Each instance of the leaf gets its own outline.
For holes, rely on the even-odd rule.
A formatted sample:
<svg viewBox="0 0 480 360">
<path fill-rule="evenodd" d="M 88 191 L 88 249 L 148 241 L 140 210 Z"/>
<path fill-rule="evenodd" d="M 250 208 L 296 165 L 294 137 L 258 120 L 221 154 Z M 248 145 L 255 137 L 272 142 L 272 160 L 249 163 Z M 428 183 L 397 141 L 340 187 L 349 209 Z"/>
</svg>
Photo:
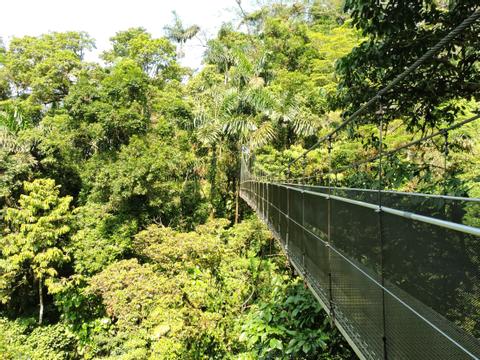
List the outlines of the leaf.
<svg viewBox="0 0 480 360">
<path fill-rule="evenodd" d="M 307 342 L 302 346 L 302 351 L 306 354 L 308 354 L 312 348 L 311 344 Z"/>
<path fill-rule="evenodd" d="M 267 311 L 265 315 L 265 319 L 267 323 L 270 323 L 272 319 L 272 315 L 270 311 Z"/>
<path fill-rule="evenodd" d="M 283 345 L 281 341 L 275 338 L 271 338 L 269 342 L 269 346 L 272 350 L 273 349 L 283 350 Z"/>
</svg>

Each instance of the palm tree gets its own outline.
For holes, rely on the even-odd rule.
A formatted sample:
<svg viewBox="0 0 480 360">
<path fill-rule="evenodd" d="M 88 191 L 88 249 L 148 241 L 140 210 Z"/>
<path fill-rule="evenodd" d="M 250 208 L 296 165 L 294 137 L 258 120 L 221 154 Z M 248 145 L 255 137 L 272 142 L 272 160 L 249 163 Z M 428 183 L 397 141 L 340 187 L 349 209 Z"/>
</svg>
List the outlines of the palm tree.
<svg viewBox="0 0 480 360">
<path fill-rule="evenodd" d="M 185 28 L 177 13 L 173 11 L 174 20 L 172 25 L 165 26 L 164 29 L 166 32 L 167 39 L 168 38 L 179 45 L 178 56 L 183 57 L 184 56 L 183 47 L 186 42 L 191 39 L 200 31 L 200 27 L 197 25 L 193 25 L 189 27 Z"/>
<path fill-rule="evenodd" d="M 283 98 L 269 87 L 267 82 L 270 77 L 268 67 L 268 54 L 255 52 L 241 47 L 228 47 L 218 41 L 209 42 L 209 48 L 207 52 L 207 62 L 216 66 L 219 72 L 224 74 L 224 83 L 208 87 L 199 95 L 195 97 L 194 123 L 193 127 L 198 139 L 212 151 L 212 166 L 216 164 L 217 152 L 220 143 L 229 144 L 240 154 L 241 146 L 245 145 L 252 149 L 258 148 L 267 144 L 278 138 L 283 128 L 289 128 L 297 136 L 304 136 L 313 135 L 318 127 L 314 117 L 293 102 L 285 102 Z M 237 178 L 236 184 L 235 219 L 238 220 L 238 196 L 239 186 Z M 214 191 L 214 183 L 212 178 L 211 184 Z"/>
<path fill-rule="evenodd" d="M 269 76 L 267 66 L 267 60 L 268 54 L 261 54 L 254 61 L 250 60 L 246 52 L 236 48 L 233 52 L 235 56 L 235 64 L 230 71 L 231 77 L 231 86 L 224 92 L 223 109 L 224 118 L 223 129 L 225 133 L 232 136 L 241 144 L 247 145 L 251 149 L 260 147 L 277 138 L 282 127 L 290 127 L 296 136 L 308 136 L 314 134 L 317 126 L 315 119 L 293 102 L 286 103 L 280 94 L 276 93 L 269 88 L 266 83 Z"/>
</svg>

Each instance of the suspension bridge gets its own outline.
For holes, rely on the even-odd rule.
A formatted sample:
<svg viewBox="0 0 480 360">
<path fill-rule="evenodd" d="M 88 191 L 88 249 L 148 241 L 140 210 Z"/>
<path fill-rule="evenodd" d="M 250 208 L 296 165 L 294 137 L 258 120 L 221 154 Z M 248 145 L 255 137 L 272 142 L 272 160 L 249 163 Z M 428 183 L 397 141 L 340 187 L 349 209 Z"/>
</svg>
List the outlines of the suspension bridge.
<svg viewBox="0 0 480 360">
<path fill-rule="evenodd" d="M 281 172 L 269 173 L 255 170 L 251 154 L 245 148 L 242 157 L 240 195 L 267 225 L 282 247 L 291 264 L 304 279 L 312 292 L 357 354 L 362 359 L 480 359 L 480 229 L 477 224 L 480 211 L 480 199 L 441 195 L 384 190 L 384 163 L 389 156 L 405 149 L 439 138 L 444 140 L 445 169 L 448 158 L 448 133 L 479 119 L 477 115 L 389 151 L 384 150 L 384 126 L 381 114 L 383 97 L 427 60 L 436 54 L 456 36 L 480 18 L 479 10 L 449 33 L 435 46 L 397 77 L 350 117 L 291 162 Z M 379 110 L 378 131 L 379 145 L 375 156 L 341 168 L 332 168 L 330 154 L 336 135 L 363 114 L 370 110 L 376 104 Z M 361 189 L 340 187 L 331 183 L 332 175 L 375 161 L 377 179 L 375 189 Z M 291 167 L 302 160 L 304 168 L 308 152 L 325 145 L 328 150 L 329 171 L 312 177 L 291 178 Z M 323 186 L 314 181 L 321 177 L 328 180 Z"/>
</svg>

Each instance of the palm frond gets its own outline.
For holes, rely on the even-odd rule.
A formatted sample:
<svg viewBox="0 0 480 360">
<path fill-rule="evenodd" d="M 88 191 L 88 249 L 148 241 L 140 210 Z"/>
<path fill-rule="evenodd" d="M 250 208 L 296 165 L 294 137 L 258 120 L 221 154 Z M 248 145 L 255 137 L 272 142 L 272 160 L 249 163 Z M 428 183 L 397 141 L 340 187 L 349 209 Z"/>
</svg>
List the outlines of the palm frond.
<svg viewBox="0 0 480 360">
<path fill-rule="evenodd" d="M 209 123 L 204 126 L 203 126 L 197 130 L 196 135 L 199 141 L 204 145 L 210 146 L 216 143 L 221 139 L 222 133 L 222 127 L 215 123 Z"/>
<path fill-rule="evenodd" d="M 28 151 L 27 147 L 21 144 L 17 139 L 16 135 L 9 130 L 9 129 L 4 126 L 0 126 L 0 150 L 10 153 L 22 153 Z"/>
<path fill-rule="evenodd" d="M 27 127 L 27 124 L 19 110 L 16 106 L 10 104 L 6 104 L 0 112 L 0 125 L 6 128 L 10 131 L 15 133 Z"/>
<path fill-rule="evenodd" d="M 235 116 L 230 118 L 227 118 L 223 126 L 223 131 L 225 134 L 238 137 L 241 142 L 247 142 L 249 137 L 250 133 L 257 130 L 257 127 L 255 123 L 255 119 L 250 116 L 247 117 L 243 116 Z"/>
<path fill-rule="evenodd" d="M 277 107 L 277 102 L 273 95 L 267 91 L 263 88 L 249 88 L 245 94 L 245 97 L 248 103 L 258 112 L 265 113 L 265 114 L 271 111 Z"/>
<path fill-rule="evenodd" d="M 315 128 L 312 123 L 312 119 L 308 115 L 302 114 L 298 114 L 300 115 L 294 118 L 293 118 L 291 122 L 294 133 L 299 136 L 309 136 L 314 134 L 315 132 Z"/>
<path fill-rule="evenodd" d="M 191 124 L 190 130 L 201 128 L 205 123 L 207 123 L 209 118 L 207 109 L 204 106 L 200 105 L 193 109 L 193 120 Z"/>
<path fill-rule="evenodd" d="M 250 148 L 255 148 L 263 146 L 267 144 L 273 140 L 276 136 L 276 132 L 274 127 L 271 122 L 264 122 L 259 128 L 250 135 L 249 143 Z"/>
<path fill-rule="evenodd" d="M 235 88 L 231 88 L 226 91 L 224 96 L 223 99 L 221 109 L 222 107 L 222 112 L 223 112 L 229 115 L 233 115 L 238 108 L 241 100 L 241 96 L 240 92 L 236 89 Z"/>
</svg>

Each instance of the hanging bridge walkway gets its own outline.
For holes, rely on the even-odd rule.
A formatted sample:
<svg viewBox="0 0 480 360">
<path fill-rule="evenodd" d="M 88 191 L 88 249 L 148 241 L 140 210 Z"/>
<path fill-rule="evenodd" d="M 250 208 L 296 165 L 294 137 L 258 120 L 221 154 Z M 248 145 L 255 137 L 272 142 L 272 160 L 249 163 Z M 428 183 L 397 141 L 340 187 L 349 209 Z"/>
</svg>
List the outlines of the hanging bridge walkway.
<svg viewBox="0 0 480 360">
<path fill-rule="evenodd" d="M 382 192 L 384 206 L 379 206 L 375 192 L 367 190 L 305 186 L 295 184 L 275 183 L 245 179 L 241 187 L 241 196 L 268 225 L 299 274 L 305 278 L 314 294 L 361 358 L 380 359 L 387 357 L 393 359 L 476 359 L 480 357 L 480 278 L 480 229 L 456 222 L 470 213 L 480 214 L 480 199 L 467 199 L 396 192 Z"/>
<path fill-rule="evenodd" d="M 357 189 L 332 186 L 329 179 L 326 186 L 319 186 L 303 177 L 296 181 L 289 176 L 291 166 L 301 160 L 305 161 L 307 153 L 324 144 L 328 147 L 329 156 L 336 134 L 376 103 L 381 107 L 381 98 L 456 35 L 480 17 L 478 10 L 409 68 L 390 83 L 353 115 L 290 163 L 282 176 L 252 170 L 252 156 L 244 149 L 242 160 L 240 195 L 267 225 L 282 247 L 291 264 L 304 279 L 313 293 L 360 358 L 365 359 L 480 359 L 480 199 L 383 190 L 382 165 L 386 155 L 438 137 L 445 138 L 445 164 L 448 158 L 448 133 L 452 130 L 479 119 L 479 115 L 388 152 L 383 149 L 383 119 L 379 117 L 379 145 L 377 155 L 361 163 L 376 161 L 378 184 L 375 189 Z M 331 160 L 327 179 L 345 169 L 332 169 Z"/>
</svg>

